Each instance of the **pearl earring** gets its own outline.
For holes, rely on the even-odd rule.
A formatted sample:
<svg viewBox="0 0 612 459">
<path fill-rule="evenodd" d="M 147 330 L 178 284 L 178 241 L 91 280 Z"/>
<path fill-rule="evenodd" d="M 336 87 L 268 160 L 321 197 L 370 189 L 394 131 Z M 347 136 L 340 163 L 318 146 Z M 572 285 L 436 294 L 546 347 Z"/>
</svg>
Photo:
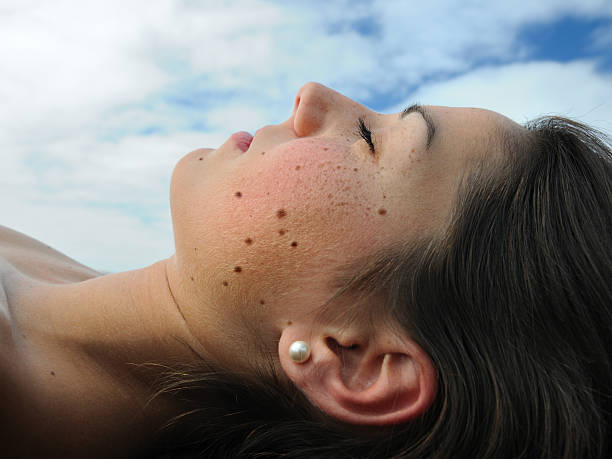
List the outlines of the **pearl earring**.
<svg viewBox="0 0 612 459">
<path fill-rule="evenodd" d="M 310 348 L 307 342 L 301 341 L 295 341 L 290 345 L 289 352 L 290 357 L 294 362 L 299 363 L 304 363 L 309 359 L 310 355 Z"/>
</svg>

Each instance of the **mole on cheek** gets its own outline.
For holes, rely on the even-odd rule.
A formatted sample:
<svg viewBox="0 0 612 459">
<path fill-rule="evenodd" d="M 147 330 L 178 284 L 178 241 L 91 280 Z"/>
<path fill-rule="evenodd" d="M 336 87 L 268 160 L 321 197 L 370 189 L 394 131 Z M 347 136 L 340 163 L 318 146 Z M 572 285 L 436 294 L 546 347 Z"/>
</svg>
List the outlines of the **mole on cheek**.
<svg viewBox="0 0 612 459">
<path fill-rule="evenodd" d="M 239 191 L 238 190 L 235 194 L 236 197 L 238 198 L 242 197 L 242 193 Z"/>
<path fill-rule="evenodd" d="M 261 301 L 260 299 L 260 304 L 263 305 L 265 305 L 265 301 L 262 299 Z"/>
<path fill-rule="evenodd" d="M 327 151 L 330 149 L 328 147 L 324 147 L 323 150 L 323 151 Z"/>
<path fill-rule="evenodd" d="M 382 208 L 381 207 L 378 211 L 379 214 L 382 215 L 386 215 L 387 212 L 386 209 Z"/>
<path fill-rule="evenodd" d="M 242 272 L 242 268 L 239 266 L 235 266 L 233 270 L 234 272 L 238 273 Z"/>
<path fill-rule="evenodd" d="M 248 245 L 252 244 L 253 240 L 250 238 L 246 238 L 244 242 Z"/>
<path fill-rule="evenodd" d="M 298 243 L 295 241 L 294 240 L 291 244 L 291 247 L 297 247 Z"/>
<path fill-rule="evenodd" d="M 263 151 L 262 150 L 261 155 L 265 155 L 265 151 Z"/>
<path fill-rule="evenodd" d="M 192 276 L 190 276 L 190 280 L 193 281 L 194 281 L 194 277 Z"/>
<path fill-rule="evenodd" d="M 279 219 L 282 218 L 284 218 L 287 214 L 287 212 L 283 209 L 279 209 L 276 214 Z"/>
<path fill-rule="evenodd" d="M 286 233 L 286 230 L 282 229 L 278 231 L 279 235 L 282 236 Z"/>
<path fill-rule="evenodd" d="M 295 170 L 297 170 L 295 171 L 300 170 L 301 166 L 300 165 L 296 165 Z"/>
<path fill-rule="evenodd" d="M 198 160 L 201 161 L 203 160 L 203 157 L 199 157 Z"/>
<path fill-rule="evenodd" d="M 222 285 L 224 286 L 228 286 L 228 282 L 227 281 L 223 281 Z"/>
<path fill-rule="evenodd" d="M 54 371 L 52 371 L 49 373 L 53 376 L 55 376 L 56 375 Z"/>
</svg>

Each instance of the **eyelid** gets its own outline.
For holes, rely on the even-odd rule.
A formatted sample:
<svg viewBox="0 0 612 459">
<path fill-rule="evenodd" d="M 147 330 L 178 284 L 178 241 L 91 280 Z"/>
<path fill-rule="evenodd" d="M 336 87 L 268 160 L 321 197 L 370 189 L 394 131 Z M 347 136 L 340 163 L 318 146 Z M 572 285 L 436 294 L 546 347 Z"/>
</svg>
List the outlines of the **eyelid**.
<svg viewBox="0 0 612 459">
<path fill-rule="evenodd" d="M 415 112 L 419 113 L 423 118 L 427 126 L 427 136 L 426 149 L 428 150 L 430 146 L 437 131 L 437 126 L 432 118 L 428 109 L 424 106 L 418 103 L 414 103 L 406 108 L 400 113 L 399 118 L 400 120 L 412 113 Z"/>
<path fill-rule="evenodd" d="M 374 144 L 371 131 L 367 125 L 363 117 L 359 117 L 357 123 L 357 132 L 360 137 L 367 143 L 370 151 L 373 156 L 376 156 L 377 152 Z"/>
</svg>

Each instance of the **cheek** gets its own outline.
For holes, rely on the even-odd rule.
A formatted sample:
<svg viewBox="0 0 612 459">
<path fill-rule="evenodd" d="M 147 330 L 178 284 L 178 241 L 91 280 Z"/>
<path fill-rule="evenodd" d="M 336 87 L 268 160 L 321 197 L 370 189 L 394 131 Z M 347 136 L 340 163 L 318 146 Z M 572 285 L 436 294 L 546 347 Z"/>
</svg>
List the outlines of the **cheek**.
<svg viewBox="0 0 612 459">
<path fill-rule="evenodd" d="M 302 140 L 269 151 L 257 161 L 248 158 L 215 183 L 209 182 L 198 191 L 198 217 L 192 217 L 192 226 L 201 232 L 195 235 L 192 255 L 199 259 L 198 264 L 207 273 L 202 273 L 216 285 L 225 288 L 239 289 L 243 292 L 257 290 L 259 295 L 279 296 L 297 276 L 303 279 L 321 271 L 321 267 L 339 263 L 345 255 L 362 253 L 371 245 L 371 236 L 378 220 L 386 218 L 378 212 L 381 204 L 378 200 L 373 178 L 349 155 L 354 154 L 338 146 Z"/>
<path fill-rule="evenodd" d="M 347 236 L 347 230 L 357 221 L 366 218 L 372 199 L 371 180 L 362 172 L 346 150 L 333 145 L 317 144 L 305 140 L 297 144 L 292 144 L 271 153 L 271 161 L 261 164 L 262 168 L 240 174 L 241 180 L 235 185 L 242 196 L 236 200 L 236 196 L 225 203 L 235 209 L 230 227 L 240 224 L 254 231 L 270 245 L 280 247 L 299 247 L 300 251 L 338 247 Z"/>
</svg>

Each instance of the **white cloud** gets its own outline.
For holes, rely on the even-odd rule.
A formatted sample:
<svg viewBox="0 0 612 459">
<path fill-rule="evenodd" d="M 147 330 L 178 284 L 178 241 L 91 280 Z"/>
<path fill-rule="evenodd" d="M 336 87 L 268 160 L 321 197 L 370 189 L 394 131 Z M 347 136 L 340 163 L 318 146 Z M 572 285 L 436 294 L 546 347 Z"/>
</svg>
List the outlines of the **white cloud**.
<svg viewBox="0 0 612 459">
<path fill-rule="evenodd" d="M 398 99 L 414 90 L 421 101 L 486 106 L 520 119 L 552 111 L 610 125 L 609 77 L 597 73 L 592 62 L 511 64 L 527 55 L 530 49 L 516 42 L 517 33 L 523 26 L 571 14 L 594 18 L 612 16 L 612 3 L 602 0 L 547 0 L 523 3 L 507 0 L 497 2 L 449 1 L 406 2 L 397 0 L 288 2 L 256 0 L 215 1 L 109 0 L 102 2 L 5 0 L 0 7 L 0 200 L 4 223 L 32 235 L 97 268 L 113 270 L 149 264 L 152 256 L 165 256 L 172 239 L 169 233 L 168 184 L 173 165 L 185 153 L 198 147 L 220 145 L 231 132 L 279 122 L 287 118 L 295 92 L 306 80 L 320 81 L 363 101 L 382 93 L 398 92 Z M 474 70 L 475 62 L 496 61 L 501 66 Z M 605 30 L 598 40 L 607 44 Z M 363 29 L 370 29 L 374 34 L 364 36 Z"/>
<path fill-rule="evenodd" d="M 35 126 L 42 130 L 43 136 L 54 129 L 71 130 L 82 128 L 85 120 L 93 121 L 100 111 L 119 103 L 135 102 L 163 87 L 169 80 L 168 75 L 146 56 L 136 50 L 143 35 L 139 20 L 146 24 L 148 13 L 154 9 L 131 1 L 131 11 L 118 2 L 59 2 L 32 2 L 28 4 L 16 3 L 12 10 L 0 12 L 0 61 L 2 65 L 0 97 L 6 110 L 0 111 L 0 123 L 6 128 L 26 134 L 28 128 Z"/>
<path fill-rule="evenodd" d="M 410 100 L 433 105 L 467 106 L 487 108 L 501 113 L 520 123 L 542 115 L 555 114 L 575 118 L 609 132 L 612 127 L 612 74 L 597 73 L 595 63 L 591 61 L 578 61 L 568 63 L 546 62 L 535 62 L 511 64 L 506 66 L 482 68 L 445 81 L 423 85 L 412 96 Z"/>
</svg>

